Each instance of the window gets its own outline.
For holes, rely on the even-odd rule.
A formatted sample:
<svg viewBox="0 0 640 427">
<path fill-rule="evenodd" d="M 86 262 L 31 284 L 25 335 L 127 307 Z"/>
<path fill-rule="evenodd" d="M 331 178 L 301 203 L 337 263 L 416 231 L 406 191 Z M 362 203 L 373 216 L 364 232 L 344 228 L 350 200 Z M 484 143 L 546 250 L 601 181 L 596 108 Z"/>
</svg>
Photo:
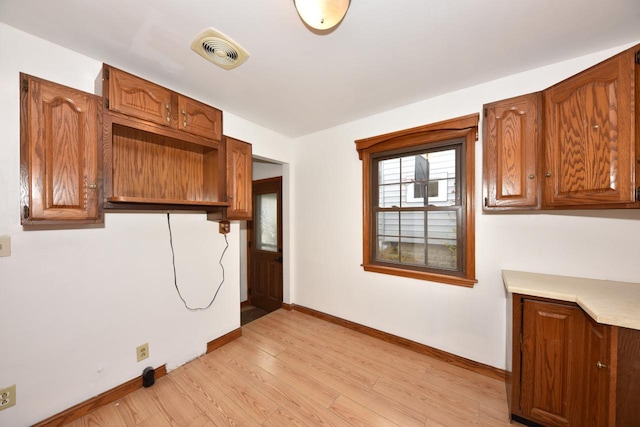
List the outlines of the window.
<svg viewBox="0 0 640 427">
<path fill-rule="evenodd" d="M 363 162 L 363 266 L 366 271 L 397 275 L 472 287 L 475 280 L 474 191 L 474 145 L 477 138 L 478 114 L 356 141 L 356 147 Z"/>
</svg>

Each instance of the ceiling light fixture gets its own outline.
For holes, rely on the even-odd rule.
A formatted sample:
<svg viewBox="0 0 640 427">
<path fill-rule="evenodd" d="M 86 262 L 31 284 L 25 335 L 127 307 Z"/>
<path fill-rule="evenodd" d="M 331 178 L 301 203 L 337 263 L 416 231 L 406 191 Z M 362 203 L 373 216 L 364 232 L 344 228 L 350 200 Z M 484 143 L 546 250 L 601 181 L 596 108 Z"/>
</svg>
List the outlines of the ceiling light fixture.
<svg viewBox="0 0 640 427">
<path fill-rule="evenodd" d="M 317 30 L 324 31 L 330 30 L 339 24 L 345 16 L 350 5 L 350 0 L 293 0 L 296 9 L 301 19 L 310 27 Z"/>
</svg>

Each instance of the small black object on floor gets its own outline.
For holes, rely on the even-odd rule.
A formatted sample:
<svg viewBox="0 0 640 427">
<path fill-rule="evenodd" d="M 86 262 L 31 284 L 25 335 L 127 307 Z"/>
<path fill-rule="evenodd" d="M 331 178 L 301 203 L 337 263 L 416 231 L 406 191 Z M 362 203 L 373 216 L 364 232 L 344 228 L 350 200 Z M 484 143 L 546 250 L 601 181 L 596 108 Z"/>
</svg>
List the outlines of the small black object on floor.
<svg viewBox="0 0 640 427">
<path fill-rule="evenodd" d="M 241 326 L 242 326 L 265 315 L 269 313 L 269 312 L 263 309 L 257 307 L 253 307 L 249 309 L 241 310 Z"/>
</svg>

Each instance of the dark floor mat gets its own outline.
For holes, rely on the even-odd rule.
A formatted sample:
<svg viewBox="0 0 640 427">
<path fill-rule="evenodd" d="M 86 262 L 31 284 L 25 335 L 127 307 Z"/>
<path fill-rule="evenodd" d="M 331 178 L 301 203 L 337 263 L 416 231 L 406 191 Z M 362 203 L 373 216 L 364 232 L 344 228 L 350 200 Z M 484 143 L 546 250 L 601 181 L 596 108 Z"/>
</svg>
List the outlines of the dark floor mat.
<svg viewBox="0 0 640 427">
<path fill-rule="evenodd" d="M 244 325 L 265 315 L 269 313 L 268 311 L 256 307 L 249 310 L 241 311 L 241 325 Z"/>
</svg>

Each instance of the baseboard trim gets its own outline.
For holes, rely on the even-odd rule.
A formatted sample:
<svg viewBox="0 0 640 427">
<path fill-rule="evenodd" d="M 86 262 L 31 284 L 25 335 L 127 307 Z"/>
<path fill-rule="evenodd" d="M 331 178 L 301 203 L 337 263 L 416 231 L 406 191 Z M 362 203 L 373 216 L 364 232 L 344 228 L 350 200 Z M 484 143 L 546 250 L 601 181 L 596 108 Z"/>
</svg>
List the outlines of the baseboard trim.
<svg viewBox="0 0 640 427">
<path fill-rule="evenodd" d="M 142 387 L 142 375 L 128 381 L 112 389 L 72 407 L 49 418 L 34 425 L 34 427 L 48 426 L 48 427 L 65 425 L 83 416 L 100 407 L 120 399 L 134 391 Z M 155 380 L 167 375 L 166 364 L 155 369 Z"/>
<path fill-rule="evenodd" d="M 282 302 L 282 309 L 289 311 L 291 311 L 293 310 L 294 304 L 290 304 Z"/>
<path fill-rule="evenodd" d="M 207 348 L 206 352 L 207 354 L 242 336 L 242 328 L 238 328 L 218 338 L 207 343 Z"/>
<path fill-rule="evenodd" d="M 134 391 L 142 387 L 142 376 L 133 379 L 101 394 L 85 401 L 34 425 L 33 427 L 48 427 L 61 426 L 69 423 L 85 415 L 98 408 L 122 398 Z M 239 328 L 207 343 L 207 354 L 218 348 L 242 336 L 242 330 Z M 159 379 L 167 374 L 166 364 L 160 367 L 155 369 L 155 380 Z"/>
<path fill-rule="evenodd" d="M 295 304 L 291 304 L 292 309 L 339 325 L 382 340 L 443 361 L 459 367 L 467 369 L 494 379 L 505 381 L 506 377 L 506 371 L 468 359 L 422 344 L 375 329 L 306 307 Z"/>
</svg>

